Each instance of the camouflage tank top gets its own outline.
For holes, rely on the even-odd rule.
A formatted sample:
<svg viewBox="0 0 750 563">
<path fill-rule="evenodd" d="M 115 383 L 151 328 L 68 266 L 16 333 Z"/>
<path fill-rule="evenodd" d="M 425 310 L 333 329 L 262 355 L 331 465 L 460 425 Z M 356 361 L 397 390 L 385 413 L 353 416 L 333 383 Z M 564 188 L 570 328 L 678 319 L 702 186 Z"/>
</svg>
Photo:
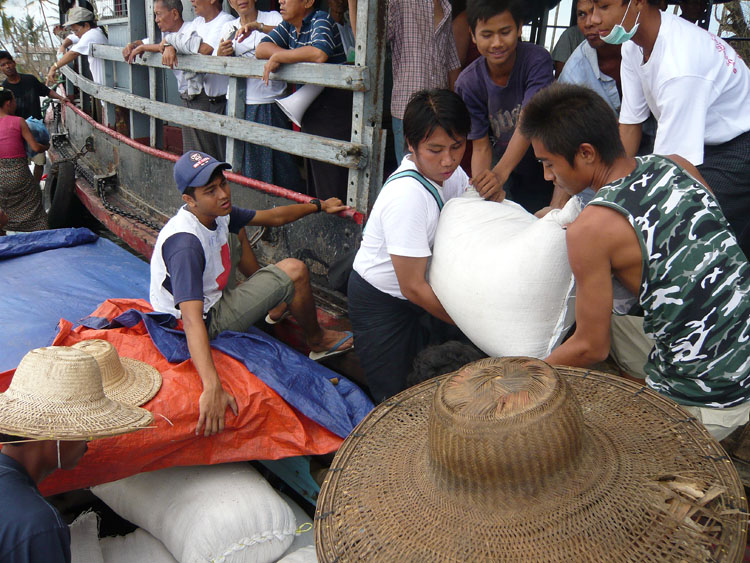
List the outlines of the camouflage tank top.
<svg viewBox="0 0 750 563">
<path fill-rule="evenodd" d="M 683 169 L 667 158 L 651 155 L 637 158 L 637 166 L 631 174 L 600 189 L 590 204 L 609 207 L 623 214 L 635 229 L 642 251 L 642 273 L 639 303 L 644 312 L 644 330 L 656 342 L 645 368 L 648 386 L 682 404 L 711 407 L 731 407 L 746 401 L 750 396 L 750 267 L 713 195 Z"/>
</svg>

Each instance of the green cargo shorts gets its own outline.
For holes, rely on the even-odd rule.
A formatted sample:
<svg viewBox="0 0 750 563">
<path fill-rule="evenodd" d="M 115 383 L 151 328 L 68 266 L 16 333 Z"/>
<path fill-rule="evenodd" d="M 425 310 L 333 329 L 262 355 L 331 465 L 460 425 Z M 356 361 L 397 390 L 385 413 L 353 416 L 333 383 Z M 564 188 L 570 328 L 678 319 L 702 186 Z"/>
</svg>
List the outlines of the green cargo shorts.
<svg viewBox="0 0 750 563">
<path fill-rule="evenodd" d="M 231 268 L 228 284 L 223 291 L 220 299 L 210 310 L 206 320 L 209 338 L 213 339 L 224 331 L 246 332 L 252 325 L 265 316 L 268 311 L 282 302 L 291 303 L 295 292 L 293 283 L 287 274 L 275 265 L 269 265 L 259 270 L 242 283 L 236 284 L 236 274 L 241 255 L 241 245 L 238 236 L 230 233 L 229 237 Z"/>
</svg>

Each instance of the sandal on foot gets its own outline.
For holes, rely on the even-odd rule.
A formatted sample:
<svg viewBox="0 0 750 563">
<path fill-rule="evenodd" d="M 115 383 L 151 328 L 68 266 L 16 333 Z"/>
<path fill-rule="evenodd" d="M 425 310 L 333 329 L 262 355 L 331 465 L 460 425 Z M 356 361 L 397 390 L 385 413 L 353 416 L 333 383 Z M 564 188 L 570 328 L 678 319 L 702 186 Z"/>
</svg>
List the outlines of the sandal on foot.
<svg viewBox="0 0 750 563">
<path fill-rule="evenodd" d="M 340 340 L 327 350 L 318 352 L 312 351 L 309 354 L 309 358 L 315 361 L 319 361 L 328 358 L 346 353 L 354 349 L 354 345 L 342 349 L 341 346 L 353 337 L 353 333 L 349 331 L 345 331 L 345 337 Z"/>
<path fill-rule="evenodd" d="M 270 314 L 267 314 L 265 318 L 265 322 L 270 325 L 274 325 L 279 323 L 281 322 L 290 316 L 290 312 L 289 310 L 285 310 L 281 317 L 275 320 L 270 317 Z"/>
</svg>

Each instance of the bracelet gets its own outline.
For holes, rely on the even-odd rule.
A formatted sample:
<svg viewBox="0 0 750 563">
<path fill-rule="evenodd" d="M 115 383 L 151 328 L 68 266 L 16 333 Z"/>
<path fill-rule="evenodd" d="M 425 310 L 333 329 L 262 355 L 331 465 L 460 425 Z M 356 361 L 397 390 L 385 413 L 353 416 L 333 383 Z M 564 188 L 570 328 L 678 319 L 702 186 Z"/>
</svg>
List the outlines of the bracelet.
<svg viewBox="0 0 750 563">
<path fill-rule="evenodd" d="M 317 211 L 318 213 L 322 211 L 322 204 L 320 200 L 316 198 L 311 200 L 310 201 L 309 203 L 313 204 L 317 207 Z"/>
</svg>

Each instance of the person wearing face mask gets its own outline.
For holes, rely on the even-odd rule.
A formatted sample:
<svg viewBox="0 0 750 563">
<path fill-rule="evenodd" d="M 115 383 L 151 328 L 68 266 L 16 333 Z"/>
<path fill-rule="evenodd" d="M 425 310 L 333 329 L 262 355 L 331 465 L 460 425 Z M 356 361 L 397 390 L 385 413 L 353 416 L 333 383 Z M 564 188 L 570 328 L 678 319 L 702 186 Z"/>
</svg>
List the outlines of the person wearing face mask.
<svg viewBox="0 0 750 563">
<path fill-rule="evenodd" d="M 658 124 L 653 153 L 660 154 L 678 154 L 697 167 L 714 193 L 746 257 L 750 252 L 750 110 L 750 70 L 730 45 L 713 34 L 678 17 L 659 11 L 658 0 L 594 0 L 593 22 L 604 42 L 622 45 L 621 77 L 623 97 L 619 120 L 621 137 L 628 156 L 635 155 L 640 141 L 643 123 L 652 112 Z"/>
<path fill-rule="evenodd" d="M 60 513 L 41 496 L 37 485 L 57 470 L 74 468 L 85 454 L 88 440 L 132 432 L 152 424 L 153 416 L 147 410 L 111 400 L 104 393 L 101 370 L 94 356 L 74 348 L 54 346 L 32 350 L 24 356 L 15 372 L 9 387 L 0 397 L 0 485 L 2 509 L 0 513 L 0 561 L 12 563 L 42 562 L 55 563 L 71 561 L 70 532 Z"/>
</svg>

